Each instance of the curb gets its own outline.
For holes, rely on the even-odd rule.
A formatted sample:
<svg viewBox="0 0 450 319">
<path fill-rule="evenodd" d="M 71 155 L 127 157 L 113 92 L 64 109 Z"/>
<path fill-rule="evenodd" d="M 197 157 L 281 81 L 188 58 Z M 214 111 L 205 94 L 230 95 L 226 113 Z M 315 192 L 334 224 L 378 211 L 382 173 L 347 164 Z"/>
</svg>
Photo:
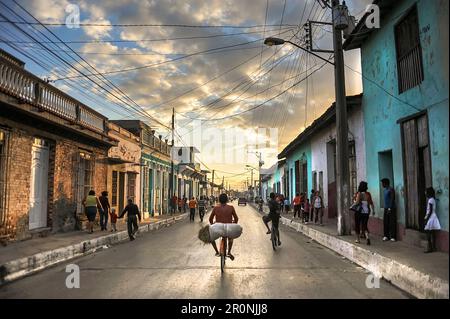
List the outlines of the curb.
<svg viewBox="0 0 450 319">
<path fill-rule="evenodd" d="M 348 242 L 332 235 L 327 234 L 297 222 L 292 221 L 285 217 L 281 217 L 281 223 L 297 231 L 302 233 L 313 240 L 369 271 L 377 277 L 382 278 L 406 292 L 417 298 L 424 299 L 449 299 L 449 282 L 438 277 L 429 275 L 391 258 L 383 256 L 378 253 L 370 251 L 366 249 Z"/>
<path fill-rule="evenodd" d="M 10 261 L 0 265 L 0 286 L 36 272 L 40 271 L 57 264 L 78 257 L 90 254 L 108 247 L 108 246 L 129 240 L 127 229 L 119 232 L 87 240 L 76 244 L 39 253 L 26 257 Z M 187 218 L 188 213 L 162 220 L 139 227 L 137 231 L 143 233 L 169 226 L 182 219 Z"/>
</svg>

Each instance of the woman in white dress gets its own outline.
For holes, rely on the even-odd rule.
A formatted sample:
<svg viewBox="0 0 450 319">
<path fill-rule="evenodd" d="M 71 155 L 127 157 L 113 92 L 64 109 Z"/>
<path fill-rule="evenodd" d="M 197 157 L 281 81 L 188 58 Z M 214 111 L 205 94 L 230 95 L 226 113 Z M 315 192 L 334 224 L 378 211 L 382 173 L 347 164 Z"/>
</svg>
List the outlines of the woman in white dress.
<svg viewBox="0 0 450 319">
<path fill-rule="evenodd" d="M 425 253 L 429 253 L 436 250 L 436 231 L 440 230 L 441 228 L 436 212 L 436 207 L 435 190 L 431 187 L 426 189 L 427 203 L 427 209 L 425 219 L 425 223 L 426 223 L 424 228 L 427 233 L 428 247 Z"/>
</svg>

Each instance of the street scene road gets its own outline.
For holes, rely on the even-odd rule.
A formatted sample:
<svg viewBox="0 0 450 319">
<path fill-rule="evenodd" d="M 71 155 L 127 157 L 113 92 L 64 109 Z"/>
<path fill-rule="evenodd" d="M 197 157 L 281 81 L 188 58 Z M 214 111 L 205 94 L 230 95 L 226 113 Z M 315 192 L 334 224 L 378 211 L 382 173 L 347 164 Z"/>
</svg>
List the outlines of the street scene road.
<svg viewBox="0 0 450 319">
<path fill-rule="evenodd" d="M 0 298 L 153 298 L 184 298 L 188 299 L 243 298 L 449 299 L 449 129 L 448 42 L 450 1 L 335 0 L 223 1 L 188 0 L 112 1 L 0 0 Z M 236 240 L 223 273 L 224 245 L 220 245 L 222 256 L 209 240 L 223 235 Z M 282 246 L 274 251 L 264 222 L 280 220 Z M 208 207 L 229 201 L 236 207 L 240 226 L 230 226 L 235 212 L 229 206 L 215 209 L 216 226 L 207 227 Z M 207 214 L 203 222 L 198 221 L 199 212 Z"/>
<path fill-rule="evenodd" d="M 102 251 L 61 264 L 0 287 L 0 299 L 9 298 L 149 298 L 153 299 L 166 298 L 186 298 L 190 299 L 203 298 L 261 298 L 265 299 L 290 298 L 350 298 L 354 299 L 381 298 L 396 299 L 410 297 L 390 284 L 382 280 L 379 288 L 370 289 L 366 287 L 367 272 L 363 269 L 296 232 L 280 225 L 280 234 L 282 245 L 277 251 L 273 251 L 269 237 L 258 213 L 252 207 L 234 205 L 244 232 L 235 242 L 233 249 L 235 261 L 227 260 L 225 272 L 221 275 L 219 258 L 215 257 L 212 247 L 204 245 L 197 237 L 198 230 L 202 227 L 197 214 L 195 223 L 185 219 L 170 227 L 139 235 L 135 241 L 116 245 Z M 65 272 L 67 263 L 79 265 L 81 275 L 80 288 L 68 289 L 65 284 L 68 273 Z M 208 214 L 202 224 L 207 223 Z"/>
</svg>

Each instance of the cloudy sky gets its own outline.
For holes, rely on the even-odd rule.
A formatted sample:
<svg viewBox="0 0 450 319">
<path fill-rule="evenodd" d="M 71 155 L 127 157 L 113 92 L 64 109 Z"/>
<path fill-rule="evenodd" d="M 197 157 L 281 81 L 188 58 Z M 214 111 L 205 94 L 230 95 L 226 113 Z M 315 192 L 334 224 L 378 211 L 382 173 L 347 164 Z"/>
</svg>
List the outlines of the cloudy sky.
<svg viewBox="0 0 450 319">
<path fill-rule="evenodd" d="M 1 0 L 0 20 L 23 21 L 22 25 L 0 22 L 0 47 L 25 61 L 27 69 L 43 78 L 48 78 L 56 86 L 112 119 L 140 119 L 146 121 L 164 137 L 170 138 L 170 133 L 166 126 L 170 126 L 172 107 L 176 113 L 176 145 L 195 145 L 201 152 L 196 156 L 207 168 L 216 169 L 219 177 L 224 176 L 235 187 L 248 175 L 234 175 L 245 172 L 245 164 L 257 166 L 257 157 L 250 152 L 262 151 L 266 168 L 275 163 L 277 153 L 329 107 L 334 100 L 334 86 L 333 69 L 322 61 L 288 44 L 275 47 L 263 46 L 263 38 L 274 35 L 304 45 L 305 30 L 303 26 L 307 20 L 330 21 L 331 10 L 322 8 L 317 0 L 117 0 L 113 1 L 19 0 Z M 314 46 L 323 49 L 332 49 L 331 30 L 326 27 L 312 29 Z M 362 92 L 360 76 L 347 68 L 346 75 L 348 96 Z M 360 17 L 370 0 L 347 1 L 351 14 Z M 355 69 L 360 69 L 359 51 L 346 53 L 346 64 Z M 65 23 L 76 22 L 75 15 L 78 9 L 80 14 L 80 28 Z M 48 29 L 36 24 L 35 18 L 45 24 Z M 320 54 L 328 59 L 329 54 Z"/>
</svg>

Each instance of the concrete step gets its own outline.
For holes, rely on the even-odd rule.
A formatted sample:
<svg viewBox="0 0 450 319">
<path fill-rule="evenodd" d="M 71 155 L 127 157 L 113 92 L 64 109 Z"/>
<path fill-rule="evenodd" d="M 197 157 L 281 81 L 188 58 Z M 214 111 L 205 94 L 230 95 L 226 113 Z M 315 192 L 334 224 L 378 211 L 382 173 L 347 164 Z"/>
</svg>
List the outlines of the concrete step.
<svg viewBox="0 0 450 319">
<path fill-rule="evenodd" d="M 404 242 L 417 247 L 426 248 L 427 246 L 427 239 L 426 234 L 419 231 L 410 229 L 406 229 L 405 232 L 403 239 Z"/>
</svg>

